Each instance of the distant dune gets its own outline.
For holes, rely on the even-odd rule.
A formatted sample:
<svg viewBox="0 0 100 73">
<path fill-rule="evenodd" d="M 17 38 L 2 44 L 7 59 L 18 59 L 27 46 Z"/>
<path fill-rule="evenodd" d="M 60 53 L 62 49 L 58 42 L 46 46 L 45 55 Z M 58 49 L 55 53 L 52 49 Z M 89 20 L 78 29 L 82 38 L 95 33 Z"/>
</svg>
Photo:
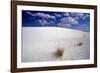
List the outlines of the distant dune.
<svg viewBox="0 0 100 73">
<path fill-rule="evenodd" d="M 67 60 L 74 60 L 89 59 L 90 57 L 90 44 L 89 40 L 90 36 L 89 32 L 85 32 L 77 30 L 63 28 L 55 27 L 23 27 L 22 30 L 22 62 L 33 62 L 50 61 Z M 55 53 L 56 53 L 58 49 L 62 49 L 64 50 L 63 55 L 63 59 L 60 58 L 55 55 Z"/>
</svg>

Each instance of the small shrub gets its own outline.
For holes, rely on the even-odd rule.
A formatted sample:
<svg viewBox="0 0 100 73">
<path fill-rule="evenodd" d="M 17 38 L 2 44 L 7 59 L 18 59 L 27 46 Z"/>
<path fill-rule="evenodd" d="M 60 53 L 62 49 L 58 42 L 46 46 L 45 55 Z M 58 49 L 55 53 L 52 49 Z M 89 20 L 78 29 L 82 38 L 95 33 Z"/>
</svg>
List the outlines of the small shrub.
<svg viewBox="0 0 100 73">
<path fill-rule="evenodd" d="M 56 55 L 57 57 L 61 59 L 63 59 L 64 55 L 64 49 L 63 48 L 59 48 L 58 50 L 57 48 Z"/>
<path fill-rule="evenodd" d="M 84 44 L 81 42 L 76 45 L 78 46 L 82 46 Z"/>
</svg>

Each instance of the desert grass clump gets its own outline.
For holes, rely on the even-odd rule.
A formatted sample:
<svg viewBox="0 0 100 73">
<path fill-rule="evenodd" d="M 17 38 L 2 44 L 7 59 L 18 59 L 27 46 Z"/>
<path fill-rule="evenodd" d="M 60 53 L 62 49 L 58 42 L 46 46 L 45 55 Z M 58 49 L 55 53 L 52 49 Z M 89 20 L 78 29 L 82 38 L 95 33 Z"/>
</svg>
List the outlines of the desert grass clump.
<svg viewBox="0 0 100 73">
<path fill-rule="evenodd" d="M 63 60 L 64 56 L 64 49 L 62 48 L 60 48 L 56 50 L 56 56 L 62 60 Z"/>
<path fill-rule="evenodd" d="M 82 46 L 84 44 L 81 42 L 76 45 L 78 46 Z"/>
</svg>

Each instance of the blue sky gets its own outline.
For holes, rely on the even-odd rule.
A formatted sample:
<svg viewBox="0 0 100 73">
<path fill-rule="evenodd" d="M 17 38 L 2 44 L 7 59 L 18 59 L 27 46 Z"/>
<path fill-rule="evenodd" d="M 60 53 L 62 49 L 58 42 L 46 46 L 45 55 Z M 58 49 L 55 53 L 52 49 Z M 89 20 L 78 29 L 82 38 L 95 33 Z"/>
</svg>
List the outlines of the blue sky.
<svg viewBox="0 0 100 73">
<path fill-rule="evenodd" d="M 88 13 L 74 12 L 53 12 L 49 11 L 51 12 L 45 11 L 36 11 L 22 10 L 22 27 L 59 27 L 68 28 L 72 29 L 77 30 L 88 32 L 90 31 L 90 14 Z"/>
</svg>

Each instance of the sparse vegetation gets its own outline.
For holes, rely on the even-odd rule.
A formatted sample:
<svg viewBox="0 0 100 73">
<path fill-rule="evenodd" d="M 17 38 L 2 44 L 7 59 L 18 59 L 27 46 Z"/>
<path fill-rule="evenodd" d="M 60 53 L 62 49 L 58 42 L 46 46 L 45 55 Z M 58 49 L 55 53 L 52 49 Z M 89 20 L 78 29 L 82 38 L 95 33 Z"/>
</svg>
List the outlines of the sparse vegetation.
<svg viewBox="0 0 100 73">
<path fill-rule="evenodd" d="M 58 48 L 60 49 L 57 49 L 56 53 L 55 53 L 58 58 L 63 59 L 64 55 L 64 49 L 62 48 Z"/>
<path fill-rule="evenodd" d="M 76 45 L 78 46 L 82 46 L 83 44 L 84 43 L 80 42 Z"/>
</svg>

